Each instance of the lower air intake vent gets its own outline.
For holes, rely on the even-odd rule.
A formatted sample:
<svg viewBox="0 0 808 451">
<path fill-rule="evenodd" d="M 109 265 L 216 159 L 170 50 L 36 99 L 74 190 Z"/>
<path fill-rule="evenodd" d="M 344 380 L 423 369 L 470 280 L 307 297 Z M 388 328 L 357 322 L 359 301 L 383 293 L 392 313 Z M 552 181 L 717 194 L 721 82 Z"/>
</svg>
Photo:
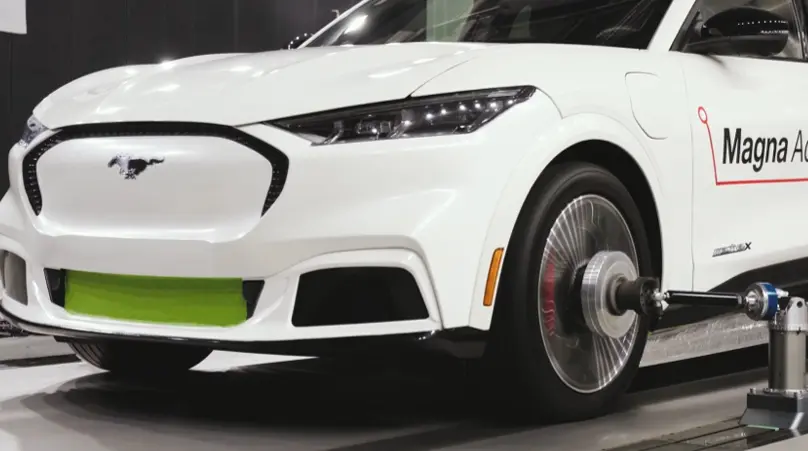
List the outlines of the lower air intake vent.
<svg viewBox="0 0 808 451">
<path fill-rule="evenodd" d="M 2 274 L 5 291 L 10 298 L 25 305 L 28 305 L 27 282 L 27 270 L 25 261 L 20 257 L 13 253 L 5 251 L 2 255 Z"/>
<path fill-rule="evenodd" d="M 426 319 L 429 315 L 417 284 L 411 274 L 404 269 L 371 267 L 373 268 L 343 268 L 322 270 L 304 274 L 300 278 L 292 321 L 294 327 L 302 327 L 374 323 Z"/>
</svg>

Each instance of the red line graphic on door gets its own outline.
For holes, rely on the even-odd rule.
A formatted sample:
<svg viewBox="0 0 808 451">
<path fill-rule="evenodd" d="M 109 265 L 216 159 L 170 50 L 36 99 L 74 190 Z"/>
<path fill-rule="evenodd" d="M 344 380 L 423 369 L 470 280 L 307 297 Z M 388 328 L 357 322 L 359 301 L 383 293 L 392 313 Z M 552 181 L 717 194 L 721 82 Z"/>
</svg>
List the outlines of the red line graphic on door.
<svg viewBox="0 0 808 451">
<path fill-rule="evenodd" d="M 783 183 L 787 183 L 808 182 L 808 177 L 798 178 L 766 179 L 752 179 L 719 181 L 717 168 L 716 155 L 714 147 L 714 143 L 708 116 L 706 110 L 703 106 L 699 106 L 697 112 L 700 122 L 705 126 L 708 136 L 712 158 L 715 186 L 736 185 L 766 184 Z"/>
<path fill-rule="evenodd" d="M 698 116 L 701 123 L 705 125 L 709 140 L 710 147 L 712 156 L 712 161 L 714 173 L 714 181 L 717 186 L 722 184 L 718 179 L 717 165 L 716 163 L 714 145 L 711 130 L 709 123 L 709 119 L 705 108 L 701 106 L 698 109 Z"/>
</svg>

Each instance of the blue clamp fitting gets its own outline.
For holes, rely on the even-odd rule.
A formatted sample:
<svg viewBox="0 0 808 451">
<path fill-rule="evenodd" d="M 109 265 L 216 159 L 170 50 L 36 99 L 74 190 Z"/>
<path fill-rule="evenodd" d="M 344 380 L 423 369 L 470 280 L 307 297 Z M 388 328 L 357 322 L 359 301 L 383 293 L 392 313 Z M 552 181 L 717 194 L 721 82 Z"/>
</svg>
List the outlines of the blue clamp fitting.
<svg viewBox="0 0 808 451">
<path fill-rule="evenodd" d="M 774 318 L 779 309 L 779 295 L 777 289 L 772 284 L 764 282 L 760 282 L 753 285 L 761 292 L 759 293 L 763 295 L 763 309 L 760 313 L 760 319 L 768 321 Z"/>
</svg>

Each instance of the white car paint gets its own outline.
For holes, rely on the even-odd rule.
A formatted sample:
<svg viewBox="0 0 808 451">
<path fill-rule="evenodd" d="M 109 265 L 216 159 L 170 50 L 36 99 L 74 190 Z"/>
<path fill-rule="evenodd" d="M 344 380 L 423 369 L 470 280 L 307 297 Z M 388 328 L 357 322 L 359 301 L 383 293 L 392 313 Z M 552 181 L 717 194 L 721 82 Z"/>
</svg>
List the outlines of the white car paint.
<svg viewBox="0 0 808 451">
<path fill-rule="evenodd" d="M 802 214 L 774 218 L 765 211 L 781 211 L 805 190 L 804 184 L 752 184 L 731 188 L 715 183 L 708 136 L 697 112 L 706 108 L 717 147 L 724 127 L 743 127 L 748 136 L 797 136 L 804 114 L 808 66 L 800 63 L 689 55 L 668 50 L 694 1 L 674 0 L 648 50 L 541 44 L 506 45 L 422 43 L 377 46 L 309 48 L 249 55 L 216 55 L 151 66 L 122 67 L 91 74 L 52 93 L 33 112 L 49 130 L 79 124 L 149 121 L 205 122 L 234 127 L 277 148 L 289 157 L 291 170 L 282 195 L 260 220 L 248 213 L 266 187 L 270 166 L 256 155 L 228 141 L 209 137 L 109 137 L 77 140 L 60 144 L 39 163 L 43 195 L 49 197 L 41 215 L 34 215 L 26 199 L 20 168 L 25 154 L 52 134 L 47 131 L 27 147 L 15 146 L 10 151 L 11 188 L 0 203 L 0 249 L 21 255 L 29 264 L 29 305 L 4 297 L 2 307 L 25 321 L 54 327 L 95 332 L 240 341 L 264 341 L 424 332 L 468 326 L 485 331 L 490 327 L 493 308 L 482 303 L 492 252 L 507 245 L 517 216 L 533 184 L 554 158 L 575 144 L 592 140 L 606 141 L 626 151 L 646 175 L 660 218 L 665 288 L 708 289 L 746 270 L 806 255 L 808 243 L 799 232 L 806 227 Z M 267 281 L 256 315 L 241 326 L 218 328 L 140 324 L 71 315 L 48 301 L 42 269 L 50 267 L 109 273 L 189 277 L 237 277 Z M 316 147 L 306 140 L 262 122 L 280 118 L 366 104 L 461 91 L 523 85 L 539 88 L 536 94 L 473 134 Z M 429 319 L 380 324 L 295 328 L 290 321 L 298 275 L 316 268 L 381 265 L 405 268 L 415 276 L 429 312 Z M 150 171 L 141 178 L 150 199 L 124 208 L 115 203 L 131 198 L 134 190 L 112 171 L 95 169 L 125 148 L 187 162 Z M 751 174 L 746 167 L 720 167 L 721 180 L 800 178 L 800 168 L 784 164 L 765 166 L 765 172 Z M 716 260 L 711 257 L 715 247 L 752 241 L 754 251 Z M 772 220 L 791 233 L 771 233 Z M 179 189 L 174 181 L 179 178 L 190 183 Z"/>
<path fill-rule="evenodd" d="M 166 121 L 204 122 L 235 126 L 368 103 L 401 99 L 409 95 L 425 82 L 495 46 L 476 44 L 445 44 L 423 43 L 410 45 L 393 45 L 381 47 L 327 47 L 231 56 L 220 55 L 188 62 L 180 61 L 139 68 L 126 67 L 91 76 L 74 89 L 57 92 L 34 110 L 36 118 L 53 130 L 67 125 L 99 122 Z"/>
<path fill-rule="evenodd" d="M 805 257 L 808 253 L 808 242 L 799 236 L 799 231 L 808 225 L 808 217 L 794 208 L 808 181 L 808 158 L 805 141 L 808 137 L 803 104 L 808 106 L 808 68 L 802 62 L 753 60 L 727 57 L 717 61 L 681 55 L 682 65 L 686 76 L 690 110 L 703 106 L 706 116 L 690 115 L 694 144 L 693 162 L 694 188 L 699 195 L 694 197 L 694 263 L 697 269 L 694 278 L 695 285 L 702 286 L 728 279 L 750 269 Z M 729 131 L 731 142 L 735 139 L 736 131 L 740 131 L 741 139 L 775 138 L 778 151 L 784 152 L 785 162 L 763 163 L 758 172 L 754 164 L 725 164 L 725 133 Z M 728 245 L 753 241 L 753 252 L 742 252 L 731 258 L 712 258 L 712 250 L 721 244 Z M 770 224 L 761 216 L 749 213 L 755 205 L 765 206 L 766 211 L 789 211 Z M 740 151 L 746 146 L 741 142 Z"/>
</svg>

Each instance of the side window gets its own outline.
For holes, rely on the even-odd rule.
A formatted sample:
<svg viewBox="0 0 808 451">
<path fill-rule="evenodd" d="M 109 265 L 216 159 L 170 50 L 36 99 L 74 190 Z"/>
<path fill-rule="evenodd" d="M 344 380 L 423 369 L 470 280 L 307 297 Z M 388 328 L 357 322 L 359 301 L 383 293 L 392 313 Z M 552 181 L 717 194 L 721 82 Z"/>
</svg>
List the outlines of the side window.
<svg viewBox="0 0 808 451">
<path fill-rule="evenodd" d="M 802 21 L 793 0 L 700 0 L 696 2 L 690 23 L 680 34 L 678 49 L 687 51 L 689 47 L 693 47 L 711 40 L 719 45 L 709 46 L 709 54 L 729 56 L 763 57 L 767 58 L 799 60 L 803 58 L 802 33 Z M 742 38 L 735 42 L 727 41 L 721 43 L 715 38 L 730 37 Z M 758 46 L 742 40 L 750 37 L 754 40 L 759 40 Z M 736 37 L 727 33 L 727 30 L 738 33 Z M 768 52 L 763 49 L 777 48 L 777 51 Z M 779 46 L 775 43 L 778 37 L 782 39 Z"/>
<path fill-rule="evenodd" d="M 528 40 L 532 37 L 531 28 L 531 21 L 533 13 L 532 8 L 529 6 L 521 10 L 518 14 L 511 28 L 509 39 L 513 41 Z"/>
<path fill-rule="evenodd" d="M 440 41 L 457 42 L 464 29 L 465 22 L 474 6 L 474 0 L 434 0 L 427 3 L 426 36 L 426 41 Z"/>
</svg>

